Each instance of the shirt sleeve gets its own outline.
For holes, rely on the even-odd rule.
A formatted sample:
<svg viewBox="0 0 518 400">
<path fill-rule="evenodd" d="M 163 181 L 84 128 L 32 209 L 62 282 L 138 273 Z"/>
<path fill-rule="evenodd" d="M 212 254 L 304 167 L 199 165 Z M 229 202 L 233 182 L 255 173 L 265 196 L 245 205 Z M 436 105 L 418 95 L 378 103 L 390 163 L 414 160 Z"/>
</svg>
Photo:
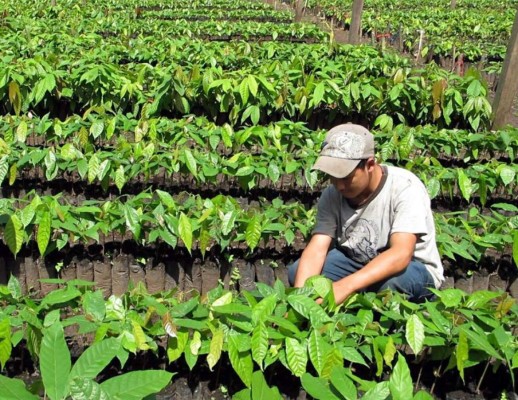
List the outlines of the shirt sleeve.
<svg viewBox="0 0 518 400">
<path fill-rule="evenodd" d="M 340 203 L 337 199 L 337 193 L 333 186 L 328 186 L 322 193 L 317 206 L 317 218 L 316 225 L 312 233 L 315 234 L 324 234 L 329 236 L 334 239 L 336 238 L 339 223 Z"/>
<path fill-rule="evenodd" d="M 425 187 L 417 182 L 412 182 L 401 191 L 396 197 L 393 209 L 393 220 L 390 233 L 412 233 L 421 236 L 429 234 L 429 223 L 428 219 L 432 218 L 430 200 Z"/>
</svg>

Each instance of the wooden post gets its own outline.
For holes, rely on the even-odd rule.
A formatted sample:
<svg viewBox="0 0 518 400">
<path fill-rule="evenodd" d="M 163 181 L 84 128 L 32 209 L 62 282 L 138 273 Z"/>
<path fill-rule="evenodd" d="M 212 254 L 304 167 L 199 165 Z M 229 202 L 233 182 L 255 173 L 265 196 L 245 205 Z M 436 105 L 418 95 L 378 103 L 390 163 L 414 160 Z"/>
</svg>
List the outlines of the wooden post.
<svg viewBox="0 0 518 400">
<path fill-rule="evenodd" d="M 518 8 L 517 10 L 511 36 L 508 44 L 506 56 L 501 73 L 499 78 L 497 91 L 493 103 L 494 118 L 492 128 L 496 129 L 504 127 L 507 123 L 512 106 L 518 90 Z"/>
<path fill-rule="evenodd" d="M 349 43 L 354 44 L 359 44 L 361 37 L 361 19 L 364 0 L 354 0 L 353 4 L 352 17 L 351 24 L 349 30 Z"/>
<path fill-rule="evenodd" d="M 303 4 L 304 4 L 302 0 L 295 0 L 295 22 L 299 22 L 302 20 L 303 12 Z"/>
</svg>

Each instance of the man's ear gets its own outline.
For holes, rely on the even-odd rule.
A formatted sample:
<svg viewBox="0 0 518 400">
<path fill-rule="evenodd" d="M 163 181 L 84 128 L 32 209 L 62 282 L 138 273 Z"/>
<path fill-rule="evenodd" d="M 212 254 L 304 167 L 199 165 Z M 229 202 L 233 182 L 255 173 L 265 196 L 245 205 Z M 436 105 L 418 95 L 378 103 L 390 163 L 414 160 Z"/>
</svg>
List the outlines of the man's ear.
<svg viewBox="0 0 518 400">
<path fill-rule="evenodd" d="M 369 171 L 373 171 L 372 170 L 376 164 L 375 159 L 374 157 L 370 157 L 367 159 L 366 166 Z"/>
</svg>

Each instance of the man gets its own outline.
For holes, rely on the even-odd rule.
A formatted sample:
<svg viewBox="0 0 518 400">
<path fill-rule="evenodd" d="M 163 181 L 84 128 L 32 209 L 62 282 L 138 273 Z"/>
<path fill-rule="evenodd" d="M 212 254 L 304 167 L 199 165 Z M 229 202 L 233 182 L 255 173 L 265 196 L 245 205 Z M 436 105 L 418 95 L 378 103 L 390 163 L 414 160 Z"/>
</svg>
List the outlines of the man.
<svg viewBox="0 0 518 400">
<path fill-rule="evenodd" d="M 341 303 L 353 293 L 363 291 L 377 291 L 389 288 L 408 295 L 409 300 L 419 302 L 431 296 L 430 287 L 439 288 L 443 280 L 443 269 L 435 241 L 435 230 L 429 197 L 425 185 L 412 173 L 402 168 L 376 164 L 373 135 L 363 126 L 352 124 L 344 124 L 335 127 L 329 131 L 322 146 L 321 154 L 312 168 L 327 173 L 332 184 L 323 191 L 318 203 L 316 228 L 300 259 L 289 267 L 289 282 L 296 287 L 301 287 L 309 277 L 322 274 L 332 280 L 336 303 Z"/>
</svg>

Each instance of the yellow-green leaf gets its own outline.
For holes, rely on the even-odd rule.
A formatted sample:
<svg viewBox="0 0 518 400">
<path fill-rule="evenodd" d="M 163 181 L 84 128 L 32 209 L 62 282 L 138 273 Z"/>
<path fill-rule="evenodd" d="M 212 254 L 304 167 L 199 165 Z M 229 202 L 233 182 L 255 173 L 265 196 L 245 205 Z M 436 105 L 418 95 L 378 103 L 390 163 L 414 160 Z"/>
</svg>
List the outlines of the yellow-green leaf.
<svg viewBox="0 0 518 400">
<path fill-rule="evenodd" d="M 213 333 L 209 348 L 209 353 L 207 357 L 207 360 L 209 368 L 212 371 L 213 368 L 220 359 L 223 346 L 224 333 L 222 329 L 220 328 Z"/>
<path fill-rule="evenodd" d="M 191 251 L 192 247 L 193 237 L 192 226 L 189 217 L 182 212 L 180 213 L 178 229 L 180 237 L 184 243 L 189 252 Z"/>
<path fill-rule="evenodd" d="M 10 217 L 6 225 L 4 234 L 4 238 L 10 250 L 15 256 L 20 250 L 22 246 L 23 242 L 23 226 L 21 222 L 17 216 L 14 214 L 10 216 Z"/>
<path fill-rule="evenodd" d="M 48 209 L 44 209 L 41 214 L 37 234 L 37 242 L 38 248 L 40 252 L 40 255 L 44 255 L 48 245 L 51 235 L 51 215 Z"/>
</svg>

